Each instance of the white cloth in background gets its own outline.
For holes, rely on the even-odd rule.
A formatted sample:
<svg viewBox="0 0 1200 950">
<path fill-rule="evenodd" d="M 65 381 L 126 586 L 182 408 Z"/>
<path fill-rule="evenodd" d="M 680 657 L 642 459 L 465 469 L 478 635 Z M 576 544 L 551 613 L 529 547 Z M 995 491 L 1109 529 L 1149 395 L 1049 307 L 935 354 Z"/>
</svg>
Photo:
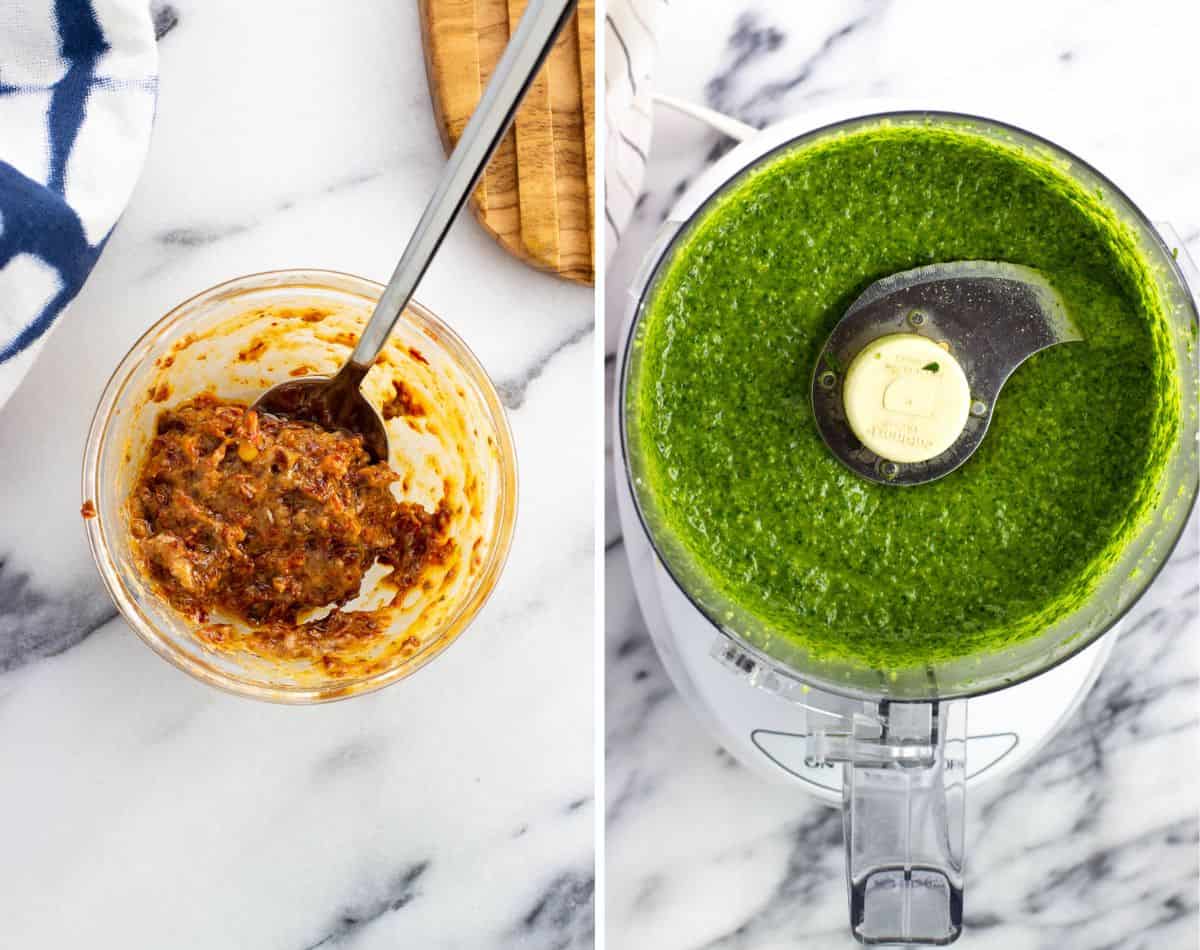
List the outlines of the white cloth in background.
<svg viewBox="0 0 1200 950">
<path fill-rule="evenodd" d="M 641 190 L 651 138 L 652 116 L 651 86 L 656 48 L 654 30 L 660 0 L 610 0 L 605 25 L 605 124 L 606 128 L 605 207 L 606 255 L 610 261 L 619 240 L 635 209 Z"/>
</svg>

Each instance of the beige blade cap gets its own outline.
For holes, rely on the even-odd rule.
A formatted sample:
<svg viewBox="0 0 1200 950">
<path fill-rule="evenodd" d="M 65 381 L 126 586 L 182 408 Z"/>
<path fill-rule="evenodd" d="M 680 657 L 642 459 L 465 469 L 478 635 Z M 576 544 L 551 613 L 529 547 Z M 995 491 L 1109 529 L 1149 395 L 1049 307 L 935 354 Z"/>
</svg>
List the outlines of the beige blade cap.
<svg viewBox="0 0 1200 950">
<path fill-rule="evenodd" d="M 842 395 L 847 422 L 862 444 L 881 458 L 900 463 L 924 462 L 941 454 L 956 442 L 969 418 L 971 402 L 970 387 L 962 367 L 947 349 L 927 337 L 909 333 L 898 333 L 880 337 L 863 348 L 847 370 Z"/>
</svg>

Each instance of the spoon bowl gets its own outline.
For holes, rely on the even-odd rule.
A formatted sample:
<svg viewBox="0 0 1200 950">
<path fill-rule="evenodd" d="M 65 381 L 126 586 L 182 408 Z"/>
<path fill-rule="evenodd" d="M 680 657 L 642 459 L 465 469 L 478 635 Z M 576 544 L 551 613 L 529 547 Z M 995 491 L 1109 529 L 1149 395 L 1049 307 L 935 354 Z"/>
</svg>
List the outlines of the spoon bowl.
<svg viewBox="0 0 1200 950">
<path fill-rule="evenodd" d="M 386 462 L 389 456 L 388 438 L 383 419 L 358 388 L 366 372 L 350 361 L 334 376 L 313 375 L 285 381 L 270 388 L 257 399 L 252 408 L 257 412 L 314 424 L 328 430 L 344 430 L 361 437 L 364 448 L 374 463 Z"/>
</svg>

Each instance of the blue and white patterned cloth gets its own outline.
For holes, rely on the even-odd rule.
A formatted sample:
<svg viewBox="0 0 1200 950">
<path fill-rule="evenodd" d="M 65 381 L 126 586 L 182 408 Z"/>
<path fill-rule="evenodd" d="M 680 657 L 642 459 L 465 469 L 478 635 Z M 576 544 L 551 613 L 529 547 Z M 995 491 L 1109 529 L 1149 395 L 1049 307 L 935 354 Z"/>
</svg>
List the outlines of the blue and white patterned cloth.
<svg viewBox="0 0 1200 950">
<path fill-rule="evenodd" d="M 84 284 L 135 185 L 149 143 L 157 89 L 157 51 L 148 0 L 0 0 L 0 407 L 32 363 L 45 333 Z"/>
</svg>

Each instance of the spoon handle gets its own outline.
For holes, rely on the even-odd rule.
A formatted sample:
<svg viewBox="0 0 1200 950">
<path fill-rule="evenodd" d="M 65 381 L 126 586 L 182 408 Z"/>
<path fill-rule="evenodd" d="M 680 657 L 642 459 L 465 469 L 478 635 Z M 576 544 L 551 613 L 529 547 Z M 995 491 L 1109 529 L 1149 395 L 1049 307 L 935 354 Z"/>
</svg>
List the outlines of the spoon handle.
<svg viewBox="0 0 1200 950">
<path fill-rule="evenodd" d="M 575 8 L 577 0 L 530 0 L 528 5 L 460 139 L 449 158 L 438 185 L 402 255 L 345 369 L 360 376 L 372 365 L 459 212 L 514 119 L 517 110 L 537 72 Z"/>
</svg>

